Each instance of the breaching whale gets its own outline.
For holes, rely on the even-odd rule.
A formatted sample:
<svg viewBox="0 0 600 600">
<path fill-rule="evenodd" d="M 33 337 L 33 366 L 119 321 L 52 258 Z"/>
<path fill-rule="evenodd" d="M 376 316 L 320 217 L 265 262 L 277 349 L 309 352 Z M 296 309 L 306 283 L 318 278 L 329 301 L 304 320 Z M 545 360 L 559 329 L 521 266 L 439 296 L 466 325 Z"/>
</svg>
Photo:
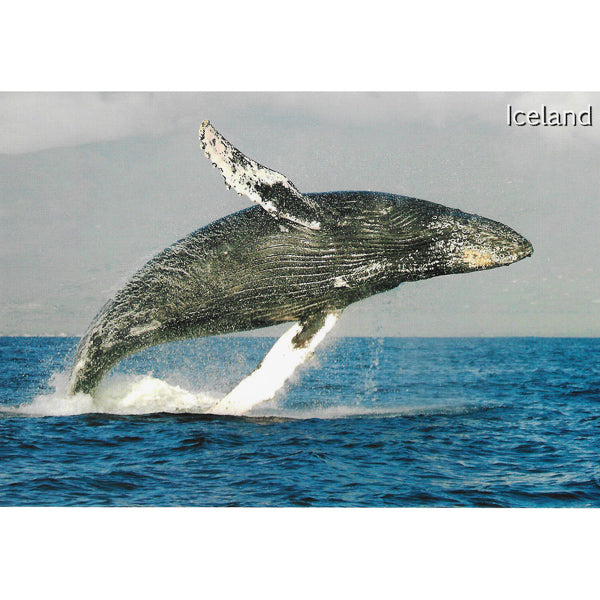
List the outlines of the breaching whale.
<svg viewBox="0 0 600 600">
<path fill-rule="evenodd" d="M 125 356 L 153 345 L 187 338 L 250 330 L 288 322 L 295 323 L 262 362 L 271 364 L 281 352 L 295 353 L 296 365 L 303 361 L 314 349 L 348 305 L 401 284 L 442 275 L 482 270 L 508 265 L 533 254 L 532 244 L 505 224 L 435 203 L 394 194 L 365 191 L 347 191 L 301 194 L 288 178 L 246 157 L 205 121 L 200 128 L 200 143 L 207 157 L 221 171 L 227 187 L 247 196 L 257 204 L 220 219 L 188 235 L 150 260 L 104 305 L 81 340 L 77 349 L 68 392 L 92 394 L 105 373 Z M 225 398 L 217 412 L 226 412 L 234 403 L 240 413 L 257 401 L 244 399 L 250 386 L 261 382 L 261 368 Z M 279 387 L 276 381 L 273 391 L 262 392 L 265 400 Z"/>
</svg>

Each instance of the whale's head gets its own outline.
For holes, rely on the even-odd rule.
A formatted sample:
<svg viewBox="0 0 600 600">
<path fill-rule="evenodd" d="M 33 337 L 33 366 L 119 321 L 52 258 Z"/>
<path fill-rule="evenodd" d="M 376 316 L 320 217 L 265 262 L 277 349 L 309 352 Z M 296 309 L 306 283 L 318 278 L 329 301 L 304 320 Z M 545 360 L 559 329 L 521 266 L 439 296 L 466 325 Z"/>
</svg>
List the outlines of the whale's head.
<svg viewBox="0 0 600 600">
<path fill-rule="evenodd" d="M 396 242 L 392 253 L 396 252 L 399 268 L 420 278 L 482 270 L 506 266 L 532 255 L 534 247 L 527 239 L 503 223 L 434 203 L 403 197 L 396 197 L 393 202 L 393 207 L 390 211 L 390 223 Z"/>
<path fill-rule="evenodd" d="M 332 201 L 340 199 L 336 209 L 340 215 L 334 220 L 335 228 L 356 254 L 370 255 L 375 263 L 385 265 L 385 273 L 379 271 L 380 275 L 387 280 L 383 287 L 393 287 L 404 281 L 411 281 L 443 275 L 490 269 L 511 264 L 533 254 L 533 244 L 508 226 L 493 220 L 434 203 L 403 196 L 370 192 L 327 193 L 326 203 L 331 207 Z"/>
</svg>

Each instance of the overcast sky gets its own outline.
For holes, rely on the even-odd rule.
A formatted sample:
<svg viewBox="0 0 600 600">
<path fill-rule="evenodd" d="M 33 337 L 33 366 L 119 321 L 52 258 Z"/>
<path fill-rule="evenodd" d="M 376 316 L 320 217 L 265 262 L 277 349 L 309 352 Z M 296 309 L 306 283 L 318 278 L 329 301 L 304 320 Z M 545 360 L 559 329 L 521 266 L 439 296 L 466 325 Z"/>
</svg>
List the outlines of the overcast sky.
<svg viewBox="0 0 600 600">
<path fill-rule="evenodd" d="M 535 256 L 506 268 L 410 283 L 349 307 L 336 328 L 338 335 L 450 335 L 559 335 L 596 336 L 600 334 L 600 257 L 597 240 L 600 212 L 600 122 L 589 128 L 507 127 L 506 104 L 525 110 L 537 110 L 542 103 L 553 109 L 580 111 L 593 104 L 595 121 L 600 119 L 600 94 L 402 93 L 82 93 L 4 93 L 0 95 L 0 279 L 0 335 L 81 335 L 102 304 L 134 271 L 162 248 L 213 220 L 250 205 L 249 200 L 227 189 L 197 145 L 198 126 L 206 117 L 242 152 L 289 177 L 301 191 L 372 190 L 404 194 L 440 203 L 502 221 L 533 241 Z"/>
</svg>

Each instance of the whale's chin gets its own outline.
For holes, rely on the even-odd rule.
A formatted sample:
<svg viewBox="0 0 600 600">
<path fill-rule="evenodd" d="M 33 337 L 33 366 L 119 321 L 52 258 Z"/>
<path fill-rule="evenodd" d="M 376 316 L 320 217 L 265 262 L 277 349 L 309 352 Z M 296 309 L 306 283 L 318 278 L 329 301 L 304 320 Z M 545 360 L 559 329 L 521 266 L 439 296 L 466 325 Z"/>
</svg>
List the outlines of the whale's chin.
<svg viewBox="0 0 600 600">
<path fill-rule="evenodd" d="M 504 249 L 500 252 L 494 251 L 489 249 L 467 248 L 463 250 L 461 260 L 466 270 L 483 270 L 510 265 L 532 255 L 534 250 L 532 244 L 527 240 L 523 238 L 523 243 L 510 249 Z"/>
</svg>

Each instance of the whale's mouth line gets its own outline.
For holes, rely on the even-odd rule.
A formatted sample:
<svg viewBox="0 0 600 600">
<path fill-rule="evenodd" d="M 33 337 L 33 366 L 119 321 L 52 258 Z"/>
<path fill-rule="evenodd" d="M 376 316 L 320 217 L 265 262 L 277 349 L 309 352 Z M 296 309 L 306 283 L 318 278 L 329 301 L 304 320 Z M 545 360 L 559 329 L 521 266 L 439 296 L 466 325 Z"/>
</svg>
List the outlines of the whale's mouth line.
<svg viewBox="0 0 600 600">
<path fill-rule="evenodd" d="M 466 263 L 468 267 L 477 270 L 489 269 L 512 264 L 531 256 L 533 253 L 533 245 L 529 242 L 518 249 L 510 249 L 506 252 L 470 247 L 465 248 L 462 252 L 461 259 Z"/>
</svg>

